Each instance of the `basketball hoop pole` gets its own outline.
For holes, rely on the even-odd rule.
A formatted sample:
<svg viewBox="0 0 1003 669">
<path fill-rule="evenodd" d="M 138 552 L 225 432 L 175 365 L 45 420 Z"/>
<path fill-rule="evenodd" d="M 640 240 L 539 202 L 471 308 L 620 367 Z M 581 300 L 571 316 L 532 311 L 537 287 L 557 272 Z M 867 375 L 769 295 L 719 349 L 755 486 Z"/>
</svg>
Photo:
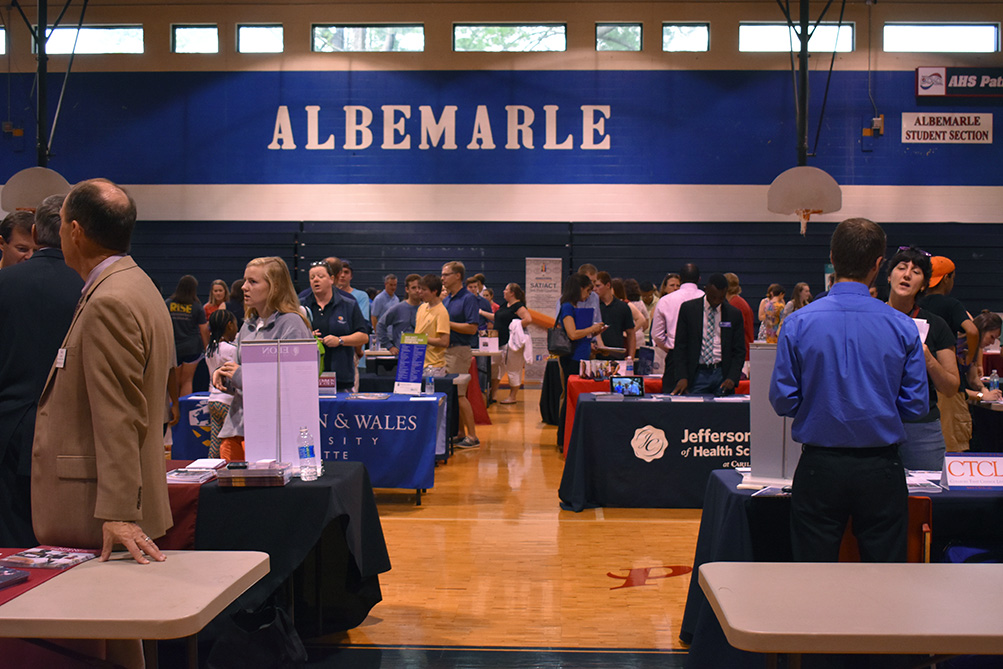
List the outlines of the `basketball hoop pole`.
<svg viewBox="0 0 1003 669">
<path fill-rule="evenodd" d="M 800 25 L 799 36 L 800 47 L 799 56 L 799 74 L 797 122 L 798 132 L 798 166 L 807 166 L 808 142 L 808 124 L 807 120 L 808 110 L 808 70 L 809 14 L 810 0 L 800 0 L 800 12 L 799 21 Z"/>
<path fill-rule="evenodd" d="M 808 43 L 810 36 L 810 0 L 800 0 L 798 22 L 796 26 L 787 6 L 780 0 L 776 1 L 787 20 L 789 27 L 796 28 L 799 40 L 797 91 L 796 107 L 797 117 L 797 136 L 798 166 L 807 166 L 808 148 L 808 85 L 809 63 Z M 830 0 L 826 5 L 816 25 L 820 24 L 832 1 Z"/>
</svg>

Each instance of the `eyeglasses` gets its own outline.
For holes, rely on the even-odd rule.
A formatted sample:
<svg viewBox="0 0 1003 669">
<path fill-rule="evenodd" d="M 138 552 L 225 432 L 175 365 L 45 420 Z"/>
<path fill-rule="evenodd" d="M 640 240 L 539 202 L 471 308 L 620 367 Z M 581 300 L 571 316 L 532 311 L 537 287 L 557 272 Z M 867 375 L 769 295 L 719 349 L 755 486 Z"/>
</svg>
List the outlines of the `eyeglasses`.
<svg viewBox="0 0 1003 669">
<path fill-rule="evenodd" d="M 325 261 L 315 261 L 310 264 L 310 268 L 317 267 L 330 267 L 329 263 Z"/>
<path fill-rule="evenodd" d="M 930 253 L 916 247 L 908 245 L 898 247 L 898 251 L 900 252 L 902 251 L 913 250 L 922 254 L 927 257 L 933 257 Z"/>
</svg>

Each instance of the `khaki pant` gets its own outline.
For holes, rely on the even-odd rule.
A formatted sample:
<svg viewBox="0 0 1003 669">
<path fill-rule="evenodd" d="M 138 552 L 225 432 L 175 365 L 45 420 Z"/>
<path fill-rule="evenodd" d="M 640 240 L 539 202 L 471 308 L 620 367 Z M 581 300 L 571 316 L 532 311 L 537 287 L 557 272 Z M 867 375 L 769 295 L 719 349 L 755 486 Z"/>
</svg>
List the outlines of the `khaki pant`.
<svg viewBox="0 0 1003 669">
<path fill-rule="evenodd" d="M 967 451 L 972 434 L 972 420 L 964 394 L 957 392 L 946 394 L 937 391 L 938 405 L 941 415 L 941 424 L 947 452 L 958 452 Z"/>
</svg>

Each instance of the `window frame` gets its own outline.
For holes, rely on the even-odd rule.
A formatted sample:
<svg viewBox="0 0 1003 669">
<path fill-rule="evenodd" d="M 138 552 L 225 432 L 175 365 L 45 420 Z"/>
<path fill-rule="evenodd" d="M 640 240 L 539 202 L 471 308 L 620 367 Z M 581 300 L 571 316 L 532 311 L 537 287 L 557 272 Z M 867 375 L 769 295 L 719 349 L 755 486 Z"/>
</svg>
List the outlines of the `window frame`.
<svg viewBox="0 0 1003 669">
<path fill-rule="evenodd" d="M 518 22 L 496 22 L 492 23 L 482 22 L 453 22 L 451 33 L 451 52 L 456 53 L 505 53 L 509 54 L 516 53 L 568 53 L 568 24 L 564 22 L 538 22 L 534 23 Z M 564 44 L 562 49 L 530 50 L 456 50 L 456 30 L 461 27 L 480 28 L 525 27 L 559 27 L 563 29 Z"/>
<path fill-rule="evenodd" d="M 936 53 L 959 54 L 985 54 L 1001 52 L 1001 24 L 997 22 L 951 22 L 885 21 L 882 26 L 882 53 L 910 53 L 925 54 Z M 888 50 L 886 46 L 887 41 L 886 32 L 889 27 L 897 28 L 902 27 L 948 28 L 977 27 L 990 27 L 995 29 L 995 40 L 994 51 L 979 51 L 967 50 L 963 51 L 953 50 Z"/>
<path fill-rule="evenodd" d="M 146 37 L 144 24 L 140 23 L 135 24 L 131 23 L 127 24 L 99 23 L 95 24 L 50 26 L 50 30 L 46 42 L 46 55 L 59 56 L 129 56 L 146 55 Z M 49 49 L 49 41 L 54 34 L 78 30 L 82 33 L 88 33 L 100 31 L 123 30 L 136 30 L 140 31 L 142 50 L 138 51 L 53 51 Z M 31 44 L 31 54 L 37 54 L 37 44 L 33 38 Z M 32 29 L 38 31 L 38 24 L 33 24 Z"/>
<path fill-rule="evenodd" d="M 642 22 L 628 21 L 605 21 L 605 22 L 595 22 L 595 43 L 594 47 L 596 52 L 607 53 L 636 53 L 643 52 L 644 48 L 644 27 Z M 635 50 L 600 50 L 598 47 L 599 38 L 598 33 L 600 26 L 616 26 L 637 27 L 639 31 L 639 47 Z"/>
<path fill-rule="evenodd" d="M 712 34 L 710 21 L 662 21 L 661 25 L 660 46 L 661 53 L 708 53 L 711 49 L 711 42 Z M 679 50 L 665 50 L 665 29 L 672 26 L 686 26 L 705 27 L 707 34 L 707 42 L 706 49 L 701 51 Z"/>
<path fill-rule="evenodd" d="M 800 51 L 800 41 L 793 26 L 789 24 L 775 21 L 740 21 L 739 26 L 739 37 L 737 46 L 739 54 L 779 54 L 796 53 Z M 741 44 L 741 37 L 742 29 L 748 27 L 763 27 L 786 28 L 793 39 L 787 49 L 769 50 L 765 49 L 743 50 Z M 830 27 L 841 31 L 847 28 L 850 32 L 850 45 L 848 50 L 835 49 L 836 53 L 849 54 L 856 52 L 856 45 L 857 33 L 855 21 L 844 21 L 840 23 L 836 21 L 826 21 L 816 26 L 812 25 L 811 30 L 814 31 L 818 27 Z M 834 49 L 812 49 L 810 40 L 808 52 L 819 54 L 832 53 Z M 838 31 L 835 46 L 838 47 Z"/>
<path fill-rule="evenodd" d="M 220 37 L 219 25 L 215 23 L 172 23 L 170 28 L 170 49 L 172 54 L 193 55 L 211 55 L 220 53 Z M 177 30 L 180 29 L 199 29 L 214 28 L 216 32 L 216 51 L 185 51 L 181 52 L 177 51 Z"/>
<path fill-rule="evenodd" d="M 425 53 L 425 24 L 421 22 L 354 22 L 350 23 L 312 23 L 310 33 L 310 53 L 366 53 L 370 54 L 381 53 Z M 418 50 L 370 50 L 366 49 L 358 50 L 326 51 L 320 51 L 314 48 L 316 36 L 315 32 L 317 28 L 421 28 L 422 48 Z"/>
<path fill-rule="evenodd" d="M 285 53 L 285 43 L 284 24 L 281 22 L 265 22 L 261 23 L 239 23 L 235 24 L 235 45 L 234 43 L 235 52 L 242 55 L 271 55 Z M 241 51 L 241 39 L 240 34 L 242 28 L 280 28 L 282 31 L 282 48 L 278 51 Z"/>
</svg>

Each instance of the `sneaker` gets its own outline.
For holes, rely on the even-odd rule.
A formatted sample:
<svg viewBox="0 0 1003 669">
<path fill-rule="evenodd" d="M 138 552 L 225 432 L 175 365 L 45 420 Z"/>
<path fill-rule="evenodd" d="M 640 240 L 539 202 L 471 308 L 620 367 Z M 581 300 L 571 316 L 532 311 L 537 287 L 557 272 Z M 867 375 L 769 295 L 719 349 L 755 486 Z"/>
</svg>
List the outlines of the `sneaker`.
<svg viewBox="0 0 1003 669">
<path fill-rule="evenodd" d="M 481 445 L 479 439 L 468 436 L 463 439 L 455 444 L 455 447 L 461 449 L 472 449 L 477 448 Z"/>
</svg>

